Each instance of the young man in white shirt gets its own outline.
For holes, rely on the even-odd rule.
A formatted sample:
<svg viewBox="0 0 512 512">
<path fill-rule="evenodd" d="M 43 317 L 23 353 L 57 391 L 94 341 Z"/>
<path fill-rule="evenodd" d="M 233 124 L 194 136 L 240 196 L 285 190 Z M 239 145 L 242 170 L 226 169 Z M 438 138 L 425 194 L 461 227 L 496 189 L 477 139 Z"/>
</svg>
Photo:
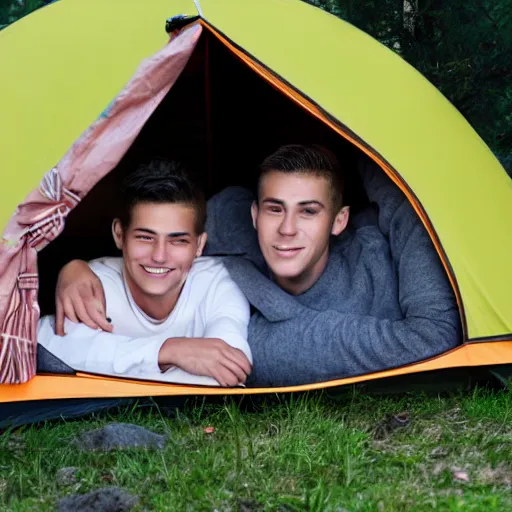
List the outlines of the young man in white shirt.
<svg viewBox="0 0 512 512">
<path fill-rule="evenodd" d="M 205 232 L 206 208 L 204 196 L 191 182 L 177 163 L 155 161 L 139 168 L 125 179 L 122 194 L 122 207 L 119 217 L 113 221 L 112 231 L 116 245 L 122 252 L 123 258 L 101 258 L 90 263 L 90 267 L 101 281 L 105 294 L 106 316 L 111 323 L 100 330 L 66 319 L 64 326 L 66 336 L 55 335 L 55 316 L 41 318 L 38 331 L 38 342 L 74 369 L 103 374 L 181 383 L 229 386 L 244 384 L 251 370 L 252 359 L 247 340 L 247 330 L 250 314 L 248 301 L 231 278 L 219 258 L 201 257 L 207 236 Z M 57 320 L 62 317 L 65 304 L 57 303 Z"/>
</svg>

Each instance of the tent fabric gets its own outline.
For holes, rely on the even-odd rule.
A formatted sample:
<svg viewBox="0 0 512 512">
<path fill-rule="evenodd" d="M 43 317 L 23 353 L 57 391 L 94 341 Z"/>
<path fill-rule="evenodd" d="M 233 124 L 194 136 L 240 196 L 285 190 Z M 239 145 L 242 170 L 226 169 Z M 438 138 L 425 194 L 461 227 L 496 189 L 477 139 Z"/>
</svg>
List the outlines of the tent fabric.
<svg viewBox="0 0 512 512">
<path fill-rule="evenodd" d="M 212 35 L 262 78 L 374 159 L 407 195 L 429 231 L 457 292 L 465 329 L 465 341 L 501 339 L 493 343 L 472 343 L 428 362 L 366 376 L 353 377 L 356 381 L 410 372 L 479 364 L 512 363 L 512 314 L 509 297 L 512 279 L 507 263 L 512 249 L 512 183 L 488 148 L 453 106 L 423 77 L 392 52 L 351 25 L 297 0 L 246 0 L 236 3 L 226 0 L 201 0 L 203 31 Z M 4 66 L 0 94 L 8 99 L 0 123 L 5 135 L 1 151 L 7 186 L 1 191 L 0 219 L 3 223 L 46 168 L 51 168 L 83 130 L 92 130 L 94 117 L 126 83 L 140 59 L 165 44 L 164 23 L 170 15 L 182 12 L 196 14 L 191 2 L 162 0 L 126 0 L 122 8 L 102 0 L 62 0 L 22 20 L 0 33 L 0 60 Z M 10 223 L 0 254 L 0 276 L 14 287 L 19 301 L 18 318 L 11 326 L 24 317 L 34 319 L 37 312 L 34 265 L 35 247 L 26 250 L 27 259 L 20 258 L 23 230 Z M 50 171 L 46 179 L 47 190 L 68 190 L 67 201 L 43 198 L 44 205 L 57 214 L 51 228 L 59 232 L 59 219 L 93 183 L 82 183 L 79 191 L 62 172 L 62 162 L 57 175 Z M 129 396 L 126 392 L 147 393 L 159 386 L 99 379 L 96 391 L 87 390 L 85 375 L 67 385 L 76 396 L 100 396 L 101 383 L 109 382 L 109 396 Z M 0 400 L 15 396 L 33 396 L 35 383 L 46 390 L 58 388 L 57 379 L 38 376 L 25 385 L 0 387 Z M 0 297 L 0 319 L 4 324 L 6 304 L 13 304 L 9 296 Z M 180 386 L 159 391 L 163 394 L 186 393 Z M 32 352 L 18 372 L 26 372 L 34 356 Z M 345 379 L 316 386 L 347 384 L 354 380 Z M 45 45 L 33 45 L 36 38 L 45 39 Z M 22 339 L 34 339 L 29 331 Z M 19 72 L 19 61 L 24 62 L 23 72 Z M 55 124 L 48 130 L 50 116 Z"/>
<path fill-rule="evenodd" d="M 202 31 L 201 26 L 197 25 L 187 29 L 156 54 L 143 62 L 131 80 L 100 116 L 71 147 L 59 164 L 44 175 L 40 185 L 20 204 L 5 231 L 0 248 L 0 383 L 19 383 L 26 382 L 35 375 L 36 365 L 37 325 L 39 318 L 39 307 L 37 301 L 38 280 L 37 269 L 37 252 L 57 237 L 63 229 L 66 216 L 101 178 L 114 168 L 131 145 L 149 117 L 165 96 L 183 70 L 195 47 Z"/>
<path fill-rule="evenodd" d="M 512 275 L 508 263 L 512 249 L 512 182 L 487 146 L 460 113 L 423 76 L 394 53 L 355 27 L 303 2 L 292 0 L 248 0 L 237 10 L 229 0 L 202 0 L 201 5 L 206 21 L 274 74 L 283 79 L 304 97 L 309 99 L 340 127 L 365 145 L 370 155 L 380 164 L 384 163 L 388 174 L 413 201 L 428 229 L 436 234 L 448 261 L 448 266 L 460 291 L 467 340 L 507 335 L 512 339 L 512 316 L 509 292 L 512 286 Z"/>
<path fill-rule="evenodd" d="M 248 0 L 236 3 L 226 0 L 200 0 L 205 20 L 242 50 L 309 99 L 337 125 L 363 143 L 373 158 L 387 164 L 386 172 L 413 198 L 413 205 L 425 214 L 421 217 L 439 241 L 439 249 L 458 291 L 467 340 L 491 339 L 500 336 L 512 336 L 512 322 L 508 291 L 512 286 L 508 262 L 511 251 L 512 183 L 490 150 L 460 114 L 429 82 L 397 55 L 351 25 L 299 0 Z M 24 195 L 27 184 L 39 181 L 41 170 L 50 168 L 128 79 L 139 60 L 165 43 L 163 25 L 166 18 L 175 13 L 197 14 L 192 1 L 127 0 L 120 11 L 117 5 L 99 0 L 62 0 L 29 16 L 0 33 L 0 55 L 3 71 L 0 93 L 8 100 L 0 124 L 5 134 L 1 151 L 10 187 L 0 207 L 0 222 L 4 223 Z M 56 119 L 51 131 L 47 129 L 49 116 Z M 33 45 L 35 38 L 44 39 L 45 45 Z M 19 71 L 19 61 L 26 63 L 24 71 Z"/>
</svg>

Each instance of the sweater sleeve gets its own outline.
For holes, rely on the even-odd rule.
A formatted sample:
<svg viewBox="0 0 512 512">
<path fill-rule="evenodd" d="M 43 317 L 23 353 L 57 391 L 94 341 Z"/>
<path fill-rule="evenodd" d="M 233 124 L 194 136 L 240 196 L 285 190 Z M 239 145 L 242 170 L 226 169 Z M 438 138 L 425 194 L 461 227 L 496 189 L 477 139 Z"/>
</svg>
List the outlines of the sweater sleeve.
<svg viewBox="0 0 512 512">
<path fill-rule="evenodd" d="M 133 338 L 92 329 L 84 324 L 76 324 L 66 319 L 65 328 L 66 336 L 59 336 L 54 333 L 54 316 L 48 316 L 41 319 L 38 330 L 38 342 L 49 351 L 74 369 L 98 373 L 137 376 L 143 376 L 160 372 L 158 365 L 158 353 L 165 339 L 161 334 L 143 338 Z"/>
<path fill-rule="evenodd" d="M 248 331 L 248 325 L 250 317 L 250 307 L 248 301 L 240 289 L 229 276 L 228 272 L 224 269 L 216 285 L 211 287 L 212 292 L 207 299 L 208 307 L 204 338 L 217 338 L 221 339 L 231 346 L 242 351 L 252 364 L 252 355 L 247 341 Z"/>
<path fill-rule="evenodd" d="M 329 311 L 317 312 L 306 309 L 301 317 L 273 324 L 258 314 L 252 317 L 250 327 L 251 344 L 255 363 L 249 384 L 253 386 L 281 386 L 305 384 L 364 374 L 396 367 L 430 358 L 455 346 L 457 326 L 446 322 L 428 318 L 412 318 L 396 321 Z M 443 316 L 446 312 L 440 308 L 438 312 Z"/>
<path fill-rule="evenodd" d="M 247 189 L 240 187 L 228 187 L 211 198 L 207 204 L 207 217 L 206 230 L 208 237 L 204 255 L 241 256 L 251 261 L 260 268 L 265 268 L 265 263 L 259 247 L 257 235 L 252 223 L 251 206 L 255 196 Z"/>
<path fill-rule="evenodd" d="M 449 350 L 460 342 L 460 320 L 455 297 L 444 270 L 428 234 L 408 202 L 398 189 L 373 169 L 365 168 L 363 176 L 369 197 L 379 206 L 379 227 L 388 238 L 398 277 L 399 301 L 404 319 L 393 320 L 353 314 L 346 314 L 331 310 L 318 312 L 304 307 L 301 312 L 279 321 L 273 321 L 259 311 L 251 319 L 249 334 L 255 363 L 250 384 L 259 386 L 303 384 L 368 373 L 424 360 Z"/>
</svg>

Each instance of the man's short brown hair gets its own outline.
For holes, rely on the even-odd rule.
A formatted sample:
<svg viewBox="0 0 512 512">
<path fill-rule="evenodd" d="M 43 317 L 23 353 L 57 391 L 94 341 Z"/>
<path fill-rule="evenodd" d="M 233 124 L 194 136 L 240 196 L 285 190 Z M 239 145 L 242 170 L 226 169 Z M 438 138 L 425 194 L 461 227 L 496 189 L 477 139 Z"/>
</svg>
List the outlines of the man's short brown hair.
<svg viewBox="0 0 512 512">
<path fill-rule="evenodd" d="M 330 184 L 333 209 L 336 213 L 343 207 L 344 180 L 339 163 L 335 155 L 327 149 L 318 145 L 287 145 L 280 148 L 275 152 L 267 157 L 260 166 L 260 174 L 258 184 L 258 195 L 262 180 L 265 175 L 273 171 L 292 174 L 295 173 L 308 174 L 325 178 Z"/>
</svg>

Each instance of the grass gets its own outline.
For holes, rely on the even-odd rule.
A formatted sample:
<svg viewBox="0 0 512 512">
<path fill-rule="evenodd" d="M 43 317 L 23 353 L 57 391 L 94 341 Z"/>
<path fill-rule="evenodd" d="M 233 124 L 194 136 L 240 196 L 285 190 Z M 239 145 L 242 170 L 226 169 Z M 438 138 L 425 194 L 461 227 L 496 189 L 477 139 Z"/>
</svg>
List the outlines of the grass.
<svg viewBox="0 0 512 512">
<path fill-rule="evenodd" d="M 334 401 L 322 392 L 298 396 L 276 396 L 249 408 L 235 402 L 189 406 L 170 417 L 157 408 L 128 408 L 113 415 L 103 414 L 76 421 L 60 421 L 17 429 L 0 435 L 0 511 L 54 510 L 57 499 L 73 493 L 85 493 L 98 488 L 115 485 L 140 496 L 139 510 L 171 511 L 175 510 L 236 511 L 276 510 L 287 511 L 447 511 L 512 511 L 512 391 L 491 391 L 476 389 L 471 393 L 437 397 L 414 394 L 391 397 L 374 397 L 357 394 Z M 164 451 L 133 450 L 103 453 L 88 453 L 77 450 L 71 442 L 77 433 L 104 425 L 111 421 L 131 422 L 169 436 Z M 67 485 L 57 484 L 55 477 L 57 469 L 69 466 L 78 467 L 77 482 Z M 411 422 L 405 427 L 393 428 L 388 417 L 407 412 Z M 216 428 L 213 433 L 204 433 L 207 425 Z"/>
</svg>

